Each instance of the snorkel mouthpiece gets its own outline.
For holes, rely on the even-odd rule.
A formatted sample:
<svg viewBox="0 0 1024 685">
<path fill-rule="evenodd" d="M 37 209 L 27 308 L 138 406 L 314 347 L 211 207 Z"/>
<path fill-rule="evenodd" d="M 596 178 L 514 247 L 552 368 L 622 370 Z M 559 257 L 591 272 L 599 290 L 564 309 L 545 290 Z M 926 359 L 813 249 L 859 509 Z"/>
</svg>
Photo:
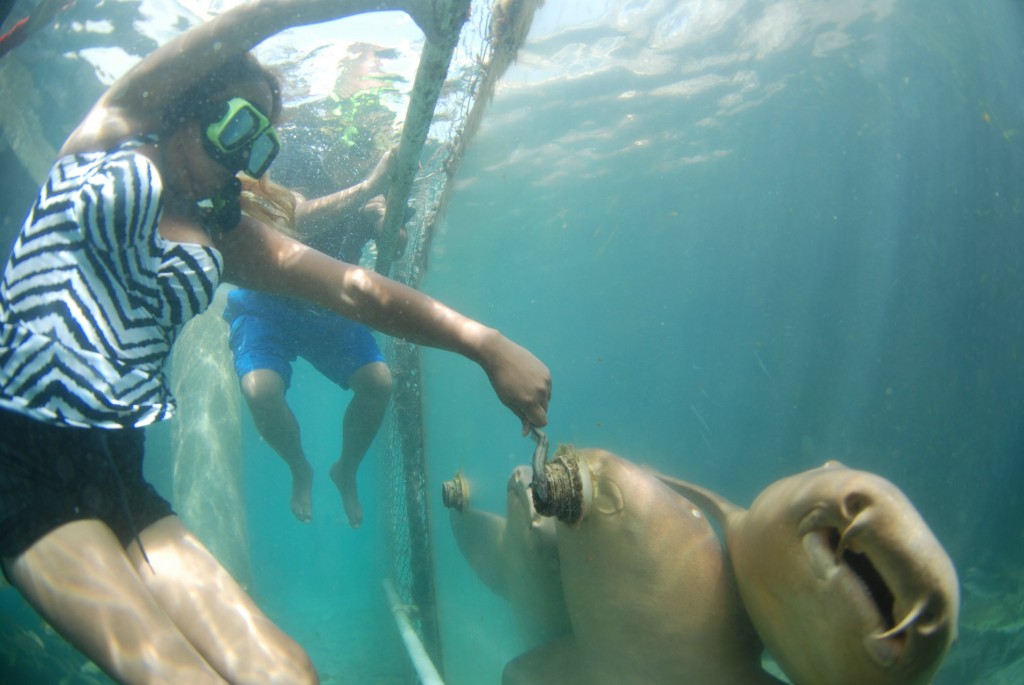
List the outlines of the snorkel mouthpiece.
<svg viewBox="0 0 1024 685">
<path fill-rule="evenodd" d="M 215 231 L 227 231 L 233 229 L 239 222 L 241 218 L 241 207 L 240 203 L 241 189 L 241 182 L 237 177 L 233 177 L 216 196 L 199 201 L 198 205 L 203 215 L 204 226 L 208 232 Z"/>
</svg>

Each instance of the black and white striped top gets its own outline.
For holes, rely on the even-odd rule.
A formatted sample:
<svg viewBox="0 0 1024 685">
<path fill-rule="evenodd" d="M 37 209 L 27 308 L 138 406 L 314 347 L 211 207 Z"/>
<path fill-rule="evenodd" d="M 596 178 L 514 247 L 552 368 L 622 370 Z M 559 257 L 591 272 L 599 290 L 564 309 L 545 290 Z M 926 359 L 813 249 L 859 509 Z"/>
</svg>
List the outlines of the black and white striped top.
<svg viewBox="0 0 1024 685">
<path fill-rule="evenodd" d="M 175 407 L 162 368 L 179 327 L 208 306 L 223 273 L 223 260 L 218 250 L 194 244 L 171 243 L 156 231 L 161 211 L 162 183 L 156 168 L 147 157 L 127 147 L 114 152 L 71 155 L 58 160 L 22 228 L 5 269 L 0 290 L 0 405 L 46 422 L 83 427 L 140 427 L 170 417 Z"/>
</svg>

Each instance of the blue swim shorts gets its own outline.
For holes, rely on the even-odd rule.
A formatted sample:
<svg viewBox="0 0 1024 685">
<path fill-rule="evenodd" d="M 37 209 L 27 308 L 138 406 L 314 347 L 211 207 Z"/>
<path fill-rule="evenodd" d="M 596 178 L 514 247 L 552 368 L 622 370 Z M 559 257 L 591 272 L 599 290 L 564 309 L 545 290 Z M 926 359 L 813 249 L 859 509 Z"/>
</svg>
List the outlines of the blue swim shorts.
<svg viewBox="0 0 1024 685">
<path fill-rule="evenodd" d="M 304 358 L 322 374 L 344 389 L 349 389 L 349 376 L 368 363 L 385 361 L 373 336 L 366 326 L 299 300 L 243 289 L 229 291 L 224 317 L 230 325 L 229 343 L 233 353 L 235 369 L 239 379 L 257 369 L 268 369 L 278 373 L 289 387 L 292 370 L 291 363 L 298 357 Z"/>
</svg>

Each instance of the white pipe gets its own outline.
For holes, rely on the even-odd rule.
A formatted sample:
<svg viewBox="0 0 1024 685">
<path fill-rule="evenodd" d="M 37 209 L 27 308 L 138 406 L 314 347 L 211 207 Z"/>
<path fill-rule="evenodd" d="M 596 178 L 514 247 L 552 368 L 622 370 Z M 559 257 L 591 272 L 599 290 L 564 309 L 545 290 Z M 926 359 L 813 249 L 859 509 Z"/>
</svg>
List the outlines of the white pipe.
<svg viewBox="0 0 1024 685">
<path fill-rule="evenodd" d="M 390 580 L 384 578 L 383 585 L 388 598 L 389 605 L 408 653 L 421 683 L 425 685 L 444 685 L 443 681 L 410 621 L 405 605 L 401 602 Z"/>
</svg>

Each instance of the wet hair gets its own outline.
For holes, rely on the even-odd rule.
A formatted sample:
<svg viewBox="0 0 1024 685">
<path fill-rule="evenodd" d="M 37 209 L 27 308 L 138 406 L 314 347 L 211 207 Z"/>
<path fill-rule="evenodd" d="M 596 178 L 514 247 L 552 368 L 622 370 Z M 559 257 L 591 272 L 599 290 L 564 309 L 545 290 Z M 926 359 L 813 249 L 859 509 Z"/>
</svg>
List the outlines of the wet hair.
<svg viewBox="0 0 1024 685">
<path fill-rule="evenodd" d="M 198 118 L 202 120 L 212 120 L 223 113 L 224 103 L 236 94 L 231 90 L 240 83 L 264 81 L 270 91 L 272 100 L 270 112 L 262 112 L 273 123 L 278 121 L 283 107 L 280 82 L 277 76 L 263 65 L 250 53 L 246 52 L 233 57 L 218 69 L 209 72 L 190 88 L 174 103 L 170 106 L 164 118 L 168 129 L 172 129 L 192 118 Z"/>
</svg>

